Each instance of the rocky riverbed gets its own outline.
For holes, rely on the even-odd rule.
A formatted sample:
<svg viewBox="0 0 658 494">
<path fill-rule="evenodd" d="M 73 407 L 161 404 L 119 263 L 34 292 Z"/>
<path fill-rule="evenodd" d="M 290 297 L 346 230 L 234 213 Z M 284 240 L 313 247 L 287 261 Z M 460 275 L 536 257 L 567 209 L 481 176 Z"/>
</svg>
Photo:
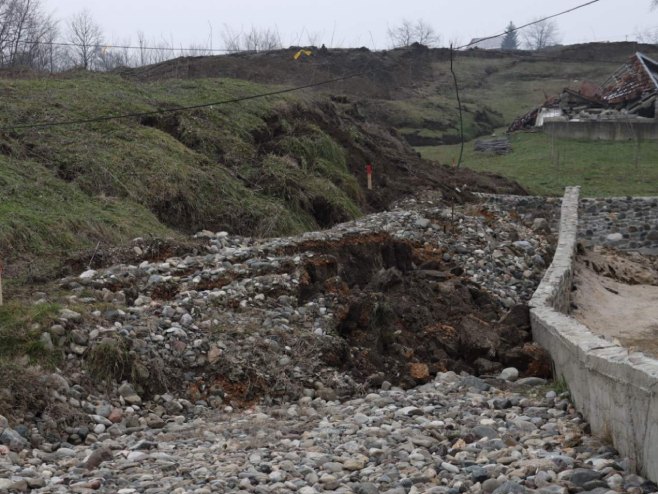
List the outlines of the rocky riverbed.
<svg viewBox="0 0 658 494">
<path fill-rule="evenodd" d="M 115 424 L 84 445 L 44 444 L 38 449 L 10 452 L 9 448 L 0 447 L 0 492 L 87 493 L 205 493 L 220 492 L 313 494 L 323 492 L 371 494 L 460 493 L 526 493 L 565 494 L 573 492 L 608 493 L 618 492 L 639 493 L 657 492 L 656 485 L 628 472 L 626 464 L 612 448 L 587 435 L 587 425 L 571 406 L 566 393 L 547 392 L 542 379 L 528 378 L 514 382 L 497 379 L 486 379 L 450 372 L 438 374 L 432 382 L 407 391 L 383 383 L 382 389 L 343 402 L 326 400 L 311 393 L 290 404 L 269 407 L 257 406 L 244 410 L 207 411 L 189 419 L 184 415 L 171 416 L 165 423 L 150 424 L 142 417 L 130 428 Z M 512 370 L 504 375 L 513 381 L 518 377 Z M 102 414 L 95 421 L 105 424 Z"/>
<path fill-rule="evenodd" d="M 531 339 L 526 301 L 530 298 L 552 256 L 559 199 L 484 196 L 478 203 L 448 208 L 437 195 L 427 194 L 400 203 L 392 210 L 298 237 L 259 240 L 206 231 L 197 234 L 194 249 L 154 254 L 148 240 L 136 239 L 121 263 L 84 270 L 32 295 L 31 304 L 59 304 L 55 319 L 41 327 L 41 344 L 59 358 L 55 369 L 35 368 L 20 360 L 2 384 L 0 435 L 0 491 L 85 492 L 403 492 L 588 492 L 652 492 L 653 485 L 628 473 L 625 461 L 587 435 L 587 426 L 568 403 L 568 396 L 545 388 L 551 365 L 543 351 Z"/>
</svg>

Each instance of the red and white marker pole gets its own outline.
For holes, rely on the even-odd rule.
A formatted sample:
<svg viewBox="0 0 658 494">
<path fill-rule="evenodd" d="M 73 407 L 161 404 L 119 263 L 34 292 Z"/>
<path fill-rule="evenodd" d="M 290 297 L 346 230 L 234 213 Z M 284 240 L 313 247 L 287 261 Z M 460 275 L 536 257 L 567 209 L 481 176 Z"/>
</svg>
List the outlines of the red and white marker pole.
<svg viewBox="0 0 658 494">
<path fill-rule="evenodd" d="M 372 164 L 368 163 L 365 168 L 366 168 L 367 180 L 367 186 L 368 190 L 372 190 L 372 178 L 373 168 Z"/>
</svg>

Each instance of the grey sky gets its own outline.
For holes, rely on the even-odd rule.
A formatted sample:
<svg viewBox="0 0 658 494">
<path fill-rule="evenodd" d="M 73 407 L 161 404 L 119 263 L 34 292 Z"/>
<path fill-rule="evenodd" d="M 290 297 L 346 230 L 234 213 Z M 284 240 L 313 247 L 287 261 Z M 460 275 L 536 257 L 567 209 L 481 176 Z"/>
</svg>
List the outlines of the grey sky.
<svg viewBox="0 0 658 494">
<path fill-rule="evenodd" d="M 554 0 L 550 1 L 512 0 L 410 0 L 403 1 L 371 0 L 185 0 L 43 0 L 46 7 L 61 20 L 86 7 L 103 28 L 108 41 L 135 41 L 138 29 L 144 31 L 148 39 L 163 38 L 184 46 L 194 43 L 205 43 L 209 38 L 209 21 L 214 29 L 214 48 L 221 48 L 223 26 L 228 25 L 234 30 L 273 27 L 277 28 L 285 45 L 296 44 L 301 34 L 301 45 L 307 41 L 306 32 L 318 34 L 320 43 L 337 46 L 366 46 L 379 49 L 387 47 L 387 26 L 394 26 L 404 18 L 414 20 L 421 18 L 433 26 L 445 42 L 467 43 L 470 39 L 498 33 L 511 21 L 519 25 L 540 16 L 547 15 L 579 5 L 586 0 Z M 557 19 L 562 43 L 633 40 L 637 31 L 658 28 L 658 8 L 650 11 L 650 0 L 601 0 L 598 3 Z"/>
</svg>

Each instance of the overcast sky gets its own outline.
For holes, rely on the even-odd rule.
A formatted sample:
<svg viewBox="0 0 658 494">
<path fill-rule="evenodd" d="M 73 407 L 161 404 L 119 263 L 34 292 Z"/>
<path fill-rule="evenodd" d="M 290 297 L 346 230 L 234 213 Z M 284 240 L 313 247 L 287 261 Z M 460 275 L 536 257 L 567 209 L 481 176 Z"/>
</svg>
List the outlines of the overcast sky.
<svg viewBox="0 0 658 494">
<path fill-rule="evenodd" d="M 319 42 L 332 46 L 366 46 L 379 49 L 388 48 L 387 27 L 397 25 L 403 18 L 414 20 L 421 18 L 434 27 L 446 43 L 465 44 L 473 38 L 499 33 L 511 21 L 517 25 L 579 5 L 586 0 L 555 0 L 549 1 L 523 0 L 310 0 L 43 0 L 48 10 L 53 12 L 56 18 L 64 20 L 85 7 L 103 28 L 108 42 L 135 41 L 138 29 L 144 31 L 149 39 L 165 38 L 183 46 L 207 42 L 212 24 L 215 49 L 222 47 L 222 31 L 225 24 L 235 31 L 247 30 L 253 26 L 260 28 L 277 28 L 285 45 L 307 43 L 307 32 L 318 35 Z M 651 0 L 601 0 L 595 4 L 557 19 L 562 44 L 596 41 L 634 40 L 638 31 L 658 28 L 658 9 L 650 10 Z"/>
</svg>

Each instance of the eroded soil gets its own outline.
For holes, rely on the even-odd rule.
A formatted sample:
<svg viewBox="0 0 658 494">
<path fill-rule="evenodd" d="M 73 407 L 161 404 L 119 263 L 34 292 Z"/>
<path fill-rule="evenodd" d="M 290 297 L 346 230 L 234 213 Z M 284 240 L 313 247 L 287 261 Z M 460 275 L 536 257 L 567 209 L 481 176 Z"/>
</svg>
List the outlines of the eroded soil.
<svg viewBox="0 0 658 494">
<path fill-rule="evenodd" d="M 655 257 L 596 248 L 595 250 L 582 251 L 578 259 L 575 280 L 574 303 L 576 307 L 573 313 L 574 317 L 595 333 L 612 339 L 631 351 L 637 351 L 658 358 L 658 274 Z"/>
</svg>

